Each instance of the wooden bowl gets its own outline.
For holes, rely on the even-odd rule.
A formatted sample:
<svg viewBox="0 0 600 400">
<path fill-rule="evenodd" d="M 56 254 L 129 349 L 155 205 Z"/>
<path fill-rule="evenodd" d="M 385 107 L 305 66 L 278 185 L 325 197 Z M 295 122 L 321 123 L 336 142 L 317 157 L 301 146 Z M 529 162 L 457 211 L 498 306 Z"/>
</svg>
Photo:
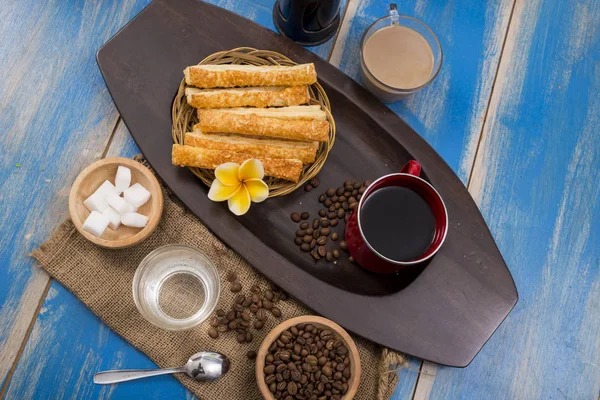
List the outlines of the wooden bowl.
<svg viewBox="0 0 600 400">
<path fill-rule="evenodd" d="M 88 240 L 101 247 L 114 249 L 130 247 L 145 240 L 156 228 L 160 219 L 163 208 L 163 195 L 158 181 L 152 172 L 140 163 L 129 158 L 109 158 L 97 161 L 83 170 L 76 179 L 72 186 L 69 197 L 69 210 L 72 221 L 79 232 Z M 127 167 L 131 170 L 132 177 L 131 184 L 139 183 L 147 189 L 151 194 L 150 200 L 139 208 L 137 212 L 150 218 L 145 228 L 128 227 L 121 224 L 117 230 L 107 227 L 101 238 L 95 236 L 83 229 L 83 224 L 90 213 L 83 203 L 105 180 L 109 180 L 113 185 L 117 169 L 119 165 Z"/>
<path fill-rule="evenodd" d="M 341 398 L 344 400 L 349 400 L 353 398 L 357 391 L 360 380 L 361 370 L 359 352 L 353 340 L 343 328 L 334 322 L 325 318 L 317 316 L 302 316 L 290 319 L 278 325 L 266 336 L 259 349 L 256 360 L 256 377 L 259 389 L 263 397 L 268 400 L 273 400 L 275 399 L 265 382 L 265 376 L 263 370 L 265 366 L 265 358 L 269 348 L 282 332 L 295 325 L 302 323 L 309 323 L 322 328 L 326 328 L 332 330 L 348 349 L 350 360 L 351 376 L 348 382 L 348 392 Z"/>
</svg>

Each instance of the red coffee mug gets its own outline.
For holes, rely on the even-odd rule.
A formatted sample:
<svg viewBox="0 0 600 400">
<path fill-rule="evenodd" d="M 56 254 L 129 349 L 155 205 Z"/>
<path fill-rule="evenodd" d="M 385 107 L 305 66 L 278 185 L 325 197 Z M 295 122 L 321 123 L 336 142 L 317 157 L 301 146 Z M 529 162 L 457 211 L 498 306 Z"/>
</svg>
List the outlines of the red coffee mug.
<svg viewBox="0 0 600 400">
<path fill-rule="evenodd" d="M 394 273 L 427 260 L 434 256 L 444 242 L 448 228 L 448 214 L 442 198 L 432 185 L 420 178 L 421 166 L 417 161 L 412 160 L 403 166 L 400 172 L 384 176 L 374 181 L 363 194 L 358 205 L 353 211 L 346 225 L 345 236 L 349 251 L 359 265 L 368 270 L 378 273 Z M 420 195 L 428 204 L 432 211 L 435 218 L 435 232 L 432 242 L 429 247 L 421 256 L 409 261 L 399 261 L 390 259 L 384 256 L 372 247 L 367 241 L 361 228 L 361 211 L 367 198 L 379 189 L 391 186 L 399 186 L 411 189 Z"/>
</svg>

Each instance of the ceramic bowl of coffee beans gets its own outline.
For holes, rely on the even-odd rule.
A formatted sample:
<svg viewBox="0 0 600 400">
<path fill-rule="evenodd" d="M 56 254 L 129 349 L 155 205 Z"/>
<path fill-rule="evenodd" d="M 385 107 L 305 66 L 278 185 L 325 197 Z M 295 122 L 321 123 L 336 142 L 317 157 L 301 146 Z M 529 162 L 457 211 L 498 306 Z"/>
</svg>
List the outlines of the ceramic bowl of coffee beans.
<svg viewBox="0 0 600 400">
<path fill-rule="evenodd" d="M 294 399 L 298 398 L 313 399 L 349 400 L 353 398 L 358 388 L 361 372 L 359 353 L 353 340 L 344 329 L 332 321 L 318 316 L 302 316 L 287 320 L 274 328 L 266 337 L 262 343 L 256 358 L 256 376 L 259 388 L 264 398 L 268 400 L 277 399 Z"/>
</svg>

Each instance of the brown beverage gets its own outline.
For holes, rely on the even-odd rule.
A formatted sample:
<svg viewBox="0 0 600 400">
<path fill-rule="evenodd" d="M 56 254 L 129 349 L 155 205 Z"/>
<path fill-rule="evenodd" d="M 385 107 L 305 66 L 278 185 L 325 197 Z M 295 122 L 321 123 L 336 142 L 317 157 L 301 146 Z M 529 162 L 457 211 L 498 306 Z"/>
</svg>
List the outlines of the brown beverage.
<svg viewBox="0 0 600 400">
<path fill-rule="evenodd" d="M 431 244 L 435 233 L 436 221 L 433 212 L 427 202 L 416 192 L 408 188 L 396 186 L 392 186 L 379 189 L 369 196 L 362 207 L 360 219 L 361 226 L 365 239 L 375 251 L 387 258 L 396 261 L 410 261 L 419 257 L 425 253 Z"/>
<path fill-rule="evenodd" d="M 434 64 L 434 55 L 428 42 L 421 34 L 408 27 L 396 25 L 391 25 L 375 31 L 366 41 L 363 48 L 363 61 L 369 73 L 363 73 L 367 86 L 377 95 L 385 101 L 389 99 L 393 101 L 393 96 L 398 94 L 395 91 L 385 87 L 381 83 L 395 89 L 402 90 L 408 90 L 417 88 L 427 83 L 432 75 Z"/>
</svg>

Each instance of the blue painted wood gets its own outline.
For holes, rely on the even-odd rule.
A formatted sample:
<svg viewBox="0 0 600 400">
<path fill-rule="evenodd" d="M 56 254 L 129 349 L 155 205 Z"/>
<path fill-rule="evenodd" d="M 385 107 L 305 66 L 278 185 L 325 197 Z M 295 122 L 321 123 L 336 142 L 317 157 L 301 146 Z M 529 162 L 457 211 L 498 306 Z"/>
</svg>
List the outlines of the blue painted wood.
<svg viewBox="0 0 600 400">
<path fill-rule="evenodd" d="M 431 144 L 466 184 L 470 173 L 490 94 L 513 0 L 486 1 L 476 0 L 458 0 L 436 1 L 409 0 L 398 2 L 399 13 L 419 19 L 429 25 L 436 34 L 443 48 L 443 65 L 437 78 L 430 86 L 400 102 L 388 106 L 399 115 Z M 389 3 L 376 0 L 356 0 L 349 3 L 343 27 L 340 34 L 340 44 L 333 53 L 330 62 L 358 81 L 360 72 L 360 41 L 364 32 L 372 22 L 388 14 Z"/>
<path fill-rule="evenodd" d="M 518 1 L 512 18 L 511 29 L 503 56 L 470 189 L 477 201 L 513 274 L 520 296 L 519 303 L 472 364 L 464 370 L 439 368 L 432 387 L 431 398 L 442 399 L 452 398 L 597 399 L 600 392 L 600 45 L 600 2 L 593 0 L 564 1 L 554 0 Z"/>
<path fill-rule="evenodd" d="M 94 51 L 146 5 L 147 0 L 91 2 L 90 1 L 0 1 L 0 8 L 0 106 L 0 278 L 0 381 L 4 382 L 16 356 L 48 282 L 48 276 L 37 268 L 27 254 L 44 240 L 67 214 L 67 200 L 70 184 L 82 168 L 101 156 L 118 116 L 96 65 Z"/>
</svg>

